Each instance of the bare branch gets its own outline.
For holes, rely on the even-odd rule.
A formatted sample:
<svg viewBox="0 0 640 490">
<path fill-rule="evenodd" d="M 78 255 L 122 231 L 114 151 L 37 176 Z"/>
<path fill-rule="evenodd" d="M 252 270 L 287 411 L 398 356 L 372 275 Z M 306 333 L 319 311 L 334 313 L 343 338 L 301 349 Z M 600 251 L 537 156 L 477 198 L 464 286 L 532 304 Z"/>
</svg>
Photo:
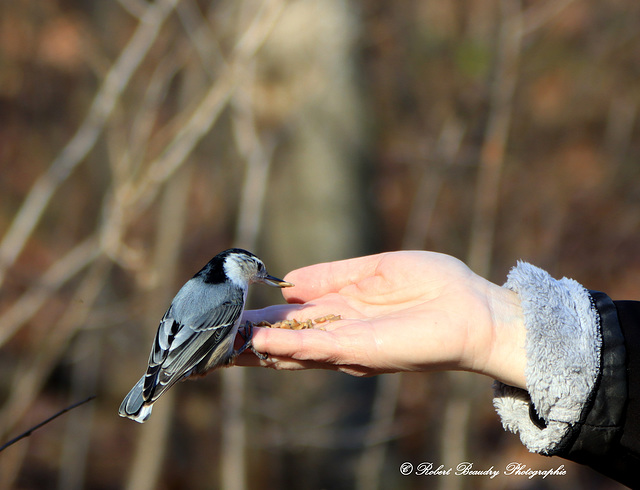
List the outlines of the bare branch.
<svg viewBox="0 0 640 490">
<path fill-rule="evenodd" d="M 175 6 L 177 0 L 159 0 L 148 6 L 137 29 L 117 60 L 113 65 L 96 95 L 85 119 L 76 133 L 52 163 L 48 170 L 37 179 L 0 244 L 0 286 L 3 282 L 7 271 L 21 252 L 25 244 L 41 217 L 51 198 L 59 186 L 85 157 L 94 146 L 105 124 L 125 87 L 154 42 L 162 25 Z"/>
</svg>

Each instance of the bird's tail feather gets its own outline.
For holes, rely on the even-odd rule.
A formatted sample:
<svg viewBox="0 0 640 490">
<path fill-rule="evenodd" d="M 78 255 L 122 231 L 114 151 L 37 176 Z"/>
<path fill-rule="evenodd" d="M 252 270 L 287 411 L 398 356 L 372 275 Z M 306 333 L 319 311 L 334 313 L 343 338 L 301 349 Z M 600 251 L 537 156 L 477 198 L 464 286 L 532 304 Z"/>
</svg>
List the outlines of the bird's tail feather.
<svg viewBox="0 0 640 490">
<path fill-rule="evenodd" d="M 143 376 L 136 384 L 126 396 L 120 406 L 119 411 L 120 416 L 129 418 L 139 423 L 145 422 L 150 416 L 152 409 L 152 404 L 145 404 L 143 396 L 143 392 L 145 376 Z"/>
</svg>

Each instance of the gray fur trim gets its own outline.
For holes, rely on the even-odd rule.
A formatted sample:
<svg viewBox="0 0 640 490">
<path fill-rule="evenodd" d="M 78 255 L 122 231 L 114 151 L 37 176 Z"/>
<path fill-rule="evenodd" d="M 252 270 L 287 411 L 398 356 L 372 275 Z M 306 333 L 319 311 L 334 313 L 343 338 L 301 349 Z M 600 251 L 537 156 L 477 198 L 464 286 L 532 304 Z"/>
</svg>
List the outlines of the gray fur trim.
<svg viewBox="0 0 640 490">
<path fill-rule="evenodd" d="M 511 271 L 504 286 L 516 292 L 521 298 L 527 332 L 525 344 L 527 359 L 526 375 L 527 391 L 505 385 L 499 382 L 494 383 L 494 405 L 505 428 L 520 435 L 521 440 L 530 451 L 546 454 L 553 454 L 562 438 L 580 418 L 581 413 L 592 391 L 599 374 L 601 337 L 598 314 L 591 302 L 591 297 L 585 288 L 575 281 L 567 278 L 555 280 L 545 271 L 525 262 L 520 262 Z M 530 401 L 539 417 L 548 425 L 542 429 L 533 423 L 529 415 Z"/>
</svg>

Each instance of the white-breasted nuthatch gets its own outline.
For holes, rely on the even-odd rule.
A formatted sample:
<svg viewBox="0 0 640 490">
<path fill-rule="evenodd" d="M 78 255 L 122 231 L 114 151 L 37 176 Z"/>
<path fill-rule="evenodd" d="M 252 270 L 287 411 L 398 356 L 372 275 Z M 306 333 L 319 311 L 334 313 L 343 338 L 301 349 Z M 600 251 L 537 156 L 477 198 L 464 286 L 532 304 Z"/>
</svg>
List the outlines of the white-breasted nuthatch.
<svg viewBox="0 0 640 490">
<path fill-rule="evenodd" d="M 258 282 L 277 287 L 289 287 L 294 285 L 268 274 L 263 262 L 253 254 L 245 250 L 234 248 L 220 253 L 213 258 L 179 290 L 161 321 L 150 353 L 147 371 L 126 396 L 119 409 L 119 415 L 142 423 L 149 418 L 154 402 L 175 383 L 192 375 L 203 374 L 210 370 L 230 363 L 245 349 L 250 348 L 259 356 L 251 344 L 251 326 L 243 335 L 245 342 L 238 350 L 234 350 L 234 343 L 240 324 L 249 284 Z"/>
</svg>

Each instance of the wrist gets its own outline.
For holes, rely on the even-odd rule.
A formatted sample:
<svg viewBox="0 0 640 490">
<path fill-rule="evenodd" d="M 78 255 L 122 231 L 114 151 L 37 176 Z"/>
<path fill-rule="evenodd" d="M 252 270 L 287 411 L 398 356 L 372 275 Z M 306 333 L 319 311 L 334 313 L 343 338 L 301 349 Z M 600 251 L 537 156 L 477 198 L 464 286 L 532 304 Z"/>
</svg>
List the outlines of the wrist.
<svg viewBox="0 0 640 490">
<path fill-rule="evenodd" d="M 480 372 L 510 386 L 526 389 L 526 378 L 525 374 L 527 361 L 525 348 L 526 334 L 523 311 L 520 299 L 516 292 L 487 282 L 486 295 L 490 321 L 489 326 L 488 343 L 485 347 L 485 356 L 484 363 Z"/>
</svg>

